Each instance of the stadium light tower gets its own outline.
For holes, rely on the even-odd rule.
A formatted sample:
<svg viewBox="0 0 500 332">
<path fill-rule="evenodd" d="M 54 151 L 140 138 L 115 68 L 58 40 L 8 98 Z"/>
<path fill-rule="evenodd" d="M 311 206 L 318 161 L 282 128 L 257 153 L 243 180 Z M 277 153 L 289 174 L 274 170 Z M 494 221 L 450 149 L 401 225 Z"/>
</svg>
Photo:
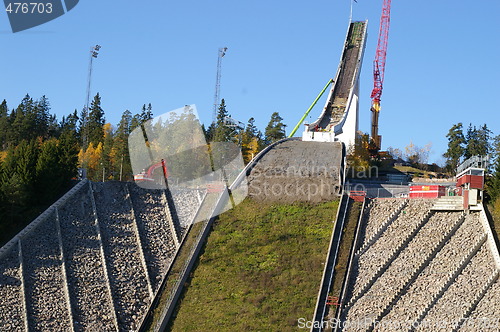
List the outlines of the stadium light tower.
<svg viewBox="0 0 500 332">
<path fill-rule="evenodd" d="M 90 100 L 91 86 L 92 67 L 93 63 L 93 59 L 97 57 L 99 53 L 98 53 L 101 47 L 100 45 L 96 45 L 91 48 L 90 52 L 89 69 L 88 73 L 87 90 L 86 109 L 88 110 Z"/>
<path fill-rule="evenodd" d="M 91 90 L 92 66 L 93 68 L 93 59 L 98 57 L 99 52 L 101 45 L 96 45 L 90 48 L 90 56 L 88 73 L 87 86 L 86 98 L 86 102 L 82 116 L 82 123 L 84 131 L 82 137 L 83 135 L 83 143 L 85 149 L 87 145 L 88 134 L 86 131 L 86 127 L 89 107 Z"/>
<path fill-rule="evenodd" d="M 212 122 L 215 123 L 220 102 L 220 91 L 221 71 L 222 59 L 224 56 L 228 48 L 227 47 L 223 47 L 218 49 L 217 69 L 216 76 L 215 92 L 214 97 L 214 102 L 213 115 Z"/>
</svg>

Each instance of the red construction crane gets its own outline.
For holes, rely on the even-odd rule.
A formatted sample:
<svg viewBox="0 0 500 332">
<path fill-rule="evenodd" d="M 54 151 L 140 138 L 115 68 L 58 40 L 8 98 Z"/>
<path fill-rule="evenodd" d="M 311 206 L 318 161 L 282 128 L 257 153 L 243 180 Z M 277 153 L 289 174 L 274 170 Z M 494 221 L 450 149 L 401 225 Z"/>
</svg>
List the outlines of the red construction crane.
<svg viewBox="0 0 500 332">
<path fill-rule="evenodd" d="M 147 170 L 145 168 L 141 173 L 134 175 L 134 180 L 137 182 L 149 182 L 153 183 L 157 182 L 161 183 L 161 181 L 165 180 L 169 176 L 165 160 L 163 158 L 161 161 L 150 166 Z M 160 177 L 156 172 L 155 172 L 158 168 L 162 168 L 162 173 Z"/>
<path fill-rule="evenodd" d="M 371 110 L 372 114 L 371 143 L 371 150 L 377 153 L 381 146 L 381 136 L 378 135 L 378 120 L 380 108 L 380 102 L 382 93 L 385 69 L 390 19 L 391 0 L 384 0 L 383 4 L 377 48 L 374 63 L 373 76 L 374 74 L 374 87 L 371 94 L 372 102 Z"/>
</svg>

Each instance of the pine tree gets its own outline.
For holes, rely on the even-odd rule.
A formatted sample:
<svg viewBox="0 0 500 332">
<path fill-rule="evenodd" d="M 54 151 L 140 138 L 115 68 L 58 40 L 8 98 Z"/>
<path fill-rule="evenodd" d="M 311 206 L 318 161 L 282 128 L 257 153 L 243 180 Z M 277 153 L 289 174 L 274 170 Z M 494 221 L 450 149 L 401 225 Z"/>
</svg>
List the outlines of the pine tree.
<svg viewBox="0 0 500 332">
<path fill-rule="evenodd" d="M 67 180 L 64 176 L 64 166 L 61 162 L 61 154 L 57 139 L 52 138 L 44 142 L 41 146 L 35 169 L 36 171 L 36 179 L 35 184 L 38 201 L 41 203 L 45 201 L 50 201 L 56 197 L 63 188 L 63 186 Z"/>
<path fill-rule="evenodd" d="M 36 140 L 27 141 L 23 140 L 18 146 L 10 148 L 4 161 L 4 173 L 2 178 L 0 187 L 3 192 L 9 199 L 10 203 L 20 208 L 25 207 L 32 203 L 35 196 L 34 191 L 36 176 L 36 167 L 39 151 L 39 147 Z"/>
<path fill-rule="evenodd" d="M 142 117 L 143 121 L 147 121 L 153 119 L 153 115 L 151 102 L 150 104 L 149 102 L 145 113 Z"/>
<path fill-rule="evenodd" d="M 0 218 L 10 226 L 13 222 L 26 221 L 26 215 L 31 218 L 34 210 L 33 205 L 50 203 L 61 191 L 62 186 L 67 184 L 77 174 L 77 161 L 78 143 L 76 137 L 76 128 L 78 120 L 77 112 L 63 119 L 59 125 L 56 115 L 50 114 L 50 104 L 46 95 L 35 101 L 27 94 L 18 106 L 10 114 L 5 99 L 0 105 L 0 148 L 2 152 L 0 166 Z"/>
<path fill-rule="evenodd" d="M 466 135 L 466 139 L 467 143 L 464 155 L 465 159 L 478 155 L 484 156 L 488 154 L 491 148 L 490 140 L 492 132 L 488 129 L 486 123 L 478 129 L 470 124 Z"/>
<path fill-rule="evenodd" d="M 55 121 L 55 116 L 51 116 L 49 110 L 50 112 L 50 104 L 47 97 L 45 95 L 40 98 L 40 100 L 36 102 L 33 108 L 33 121 L 31 125 L 34 127 L 34 133 L 35 137 L 41 137 L 45 139 L 49 137 L 49 126 L 51 125 L 51 121 Z"/>
<path fill-rule="evenodd" d="M 207 143 L 213 141 L 214 132 L 215 132 L 216 125 L 215 123 L 211 123 L 208 127 L 208 128 L 205 129 L 205 127 L 203 124 L 202 128 L 205 135 L 205 138 Z"/>
<path fill-rule="evenodd" d="M 266 141 L 262 132 L 259 130 L 257 135 L 258 141 L 257 139 L 258 145 L 258 150 L 259 152 L 264 149 L 267 145 Z"/>
<path fill-rule="evenodd" d="M 8 112 L 8 108 L 6 100 L 4 99 L 2 103 L 0 105 L 0 150 L 3 150 L 7 148 L 7 145 L 8 133 L 10 129 L 9 119 Z"/>
<path fill-rule="evenodd" d="M 274 112 L 271 116 L 271 118 L 266 128 L 265 129 L 265 136 L 266 144 L 269 144 L 277 141 L 282 139 L 286 137 L 285 129 L 286 125 L 282 122 L 283 118 L 281 118 L 278 112 Z"/>
<path fill-rule="evenodd" d="M 104 137 L 103 127 L 105 123 L 104 111 L 101 107 L 101 98 L 98 92 L 93 100 L 89 111 L 87 127 L 88 137 L 88 142 L 92 143 L 96 146 L 103 141 Z"/>
<path fill-rule="evenodd" d="M 3 202 L 6 205 L 2 209 L 4 216 L 2 219 L 2 223 L 7 224 L 6 220 L 11 223 L 17 221 L 19 215 L 23 213 L 24 208 L 28 203 L 27 191 L 20 178 L 17 173 L 9 174 L 7 170 L 2 172 L 2 176 L 0 184 L 0 191 L 2 192 Z"/>
<path fill-rule="evenodd" d="M 250 137 L 257 137 L 259 131 L 255 124 L 255 120 L 252 116 L 248 121 L 247 125 L 245 129 L 245 133 Z"/>
<path fill-rule="evenodd" d="M 15 146 L 19 144 L 23 139 L 31 139 L 33 136 L 33 127 L 32 123 L 33 117 L 33 112 L 32 111 L 34 102 L 31 97 L 27 94 L 23 99 L 16 109 L 10 114 L 10 121 L 11 125 L 9 139 L 9 143 Z"/>
<path fill-rule="evenodd" d="M 465 138 L 462 129 L 462 123 L 459 123 L 452 126 L 446 136 L 448 139 L 448 150 L 442 155 L 447 159 L 446 166 L 449 172 L 453 172 L 458 166 L 461 159 L 465 152 L 465 148 L 464 146 L 465 142 Z"/>
<path fill-rule="evenodd" d="M 489 154 L 492 147 L 491 144 L 491 139 L 492 131 L 488 128 L 486 124 L 482 124 L 484 125 L 478 129 L 477 135 L 477 139 L 479 144 L 478 155 L 485 156 Z"/>
<path fill-rule="evenodd" d="M 140 113 L 136 114 L 131 118 L 130 127 L 130 131 L 132 131 L 139 126 L 143 125 L 146 122 L 153 119 L 153 116 L 151 103 L 150 102 L 146 108 L 146 104 L 143 104 L 142 108 Z"/>
<path fill-rule="evenodd" d="M 5 222 L 6 219 L 7 221 L 7 206 L 8 206 L 6 198 L 4 191 L 3 193 L 2 181 L 4 177 L 4 169 L 3 162 L 0 161 L 0 231 L 3 227 L 7 226 Z"/>
<path fill-rule="evenodd" d="M 55 115 L 50 115 L 50 104 L 46 96 L 42 96 L 39 101 L 34 101 L 27 93 L 20 103 L 10 114 L 5 99 L 0 105 L 0 149 L 6 150 L 9 145 L 16 146 L 23 140 L 30 140 L 38 138 L 42 141 L 51 137 L 58 137 L 60 129 Z"/>
<path fill-rule="evenodd" d="M 17 146 L 15 150 L 16 162 L 15 171 L 20 177 L 23 183 L 30 187 L 30 188 L 34 185 L 36 177 L 36 172 L 35 168 L 39 153 L 39 146 L 36 140 L 32 139 L 34 140 L 28 141 L 24 140 Z"/>
<path fill-rule="evenodd" d="M 61 134 L 61 129 L 60 124 L 57 119 L 56 115 L 50 115 L 48 121 L 48 125 L 47 138 L 58 138 Z"/>
<path fill-rule="evenodd" d="M 217 115 L 217 119 L 213 136 L 213 142 L 231 142 L 233 130 L 226 124 L 226 118 L 230 116 L 226 108 L 225 100 L 222 98 L 218 111 Z"/>
<path fill-rule="evenodd" d="M 132 118 L 132 114 L 129 110 L 125 110 L 123 113 L 119 124 L 118 122 L 118 127 L 116 130 L 116 135 L 117 139 L 119 137 L 123 138 L 127 137 L 130 133 L 131 132 Z"/>
<path fill-rule="evenodd" d="M 67 185 L 72 178 L 76 177 L 78 169 L 78 155 L 79 147 L 78 140 L 75 128 L 76 126 L 76 118 L 71 120 L 72 125 L 66 128 L 61 130 L 61 134 L 59 140 L 58 146 L 59 158 L 59 162 L 61 166 L 61 172 L 60 176 L 64 179 L 63 185 Z M 76 117 L 76 112 L 74 114 Z"/>
<path fill-rule="evenodd" d="M 73 113 L 69 114 L 67 117 L 63 117 L 59 125 L 60 136 L 61 135 L 65 133 L 69 134 L 76 139 L 80 138 L 79 137 L 78 126 L 78 121 L 79 119 L 78 114 L 76 109 Z"/>
<path fill-rule="evenodd" d="M 78 117 L 79 121 L 78 129 L 79 137 L 80 138 L 82 147 L 85 148 L 87 147 L 89 143 L 88 136 L 89 136 L 88 129 L 88 110 L 86 106 L 85 105 L 80 113 L 80 116 Z"/>
<path fill-rule="evenodd" d="M 141 126 L 140 114 L 136 114 L 132 117 L 130 127 L 132 132 L 135 128 Z"/>
<path fill-rule="evenodd" d="M 130 161 L 130 158 L 128 146 L 128 138 L 132 130 L 132 113 L 127 109 L 122 115 L 121 119 L 118 125 L 115 135 L 114 143 L 113 143 L 116 162 L 115 169 L 117 173 L 117 179 L 124 180 L 131 180 L 132 169 Z"/>
<path fill-rule="evenodd" d="M 154 118 L 153 117 L 153 116 L 151 103 L 150 102 L 146 108 L 146 104 L 143 104 L 142 109 L 141 107 L 141 112 L 142 113 L 138 114 L 138 119 L 141 125 L 148 121 Z"/>
</svg>

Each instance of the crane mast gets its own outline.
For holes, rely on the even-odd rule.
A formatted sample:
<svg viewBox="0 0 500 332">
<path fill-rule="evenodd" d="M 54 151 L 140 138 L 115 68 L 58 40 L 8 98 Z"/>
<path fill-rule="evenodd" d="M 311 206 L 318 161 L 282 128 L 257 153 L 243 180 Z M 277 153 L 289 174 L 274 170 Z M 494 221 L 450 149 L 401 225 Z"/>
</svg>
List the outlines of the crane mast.
<svg viewBox="0 0 500 332">
<path fill-rule="evenodd" d="M 371 143 L 371 150 L 376 153 L 380 150 L 381 144 L 381 136 L 378 135 L 378 121 L 380 109 L 380 103 L 383 87 L 386 59 L 390 21 L 391 0 L 384 0 L 383 5 L 380 23 L 380 27 L 377 47 L 373 70 L 374 82 L 374 87 L 371 94 L 372 102 L 371 110 L 372 114 Z"/>
</svg>

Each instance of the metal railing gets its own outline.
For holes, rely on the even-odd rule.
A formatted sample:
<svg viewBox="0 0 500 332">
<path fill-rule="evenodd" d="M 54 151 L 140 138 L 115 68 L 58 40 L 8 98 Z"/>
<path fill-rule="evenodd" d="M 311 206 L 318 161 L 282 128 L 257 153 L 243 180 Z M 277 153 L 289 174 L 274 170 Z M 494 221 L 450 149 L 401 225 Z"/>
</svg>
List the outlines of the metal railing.
<svg viewBox="0 0 500 332">
<path fill-rule="evenodd" d="M 310 330 L 312 332 L 320 332 L 323 330 L 322 325 L 326 314 L 327 306 L 328 294 L 331 288 L 338 256 L 340 244 L 343 233 L 344 225 L 348 215 L 348 211 L 350 207 L 350 200 L 348 195 L 344 194 L 341 198 L 337 211 L 337 215 L 334 224 L 322 275 L 322 279 L 318 293 L 313 319 L 314 323 Z"/>
<path fill-rule="evenodd" d="M 407 198 L 409 194 L 409 186 L 395 186 L 373 187 L 368 187 L 363 184 L 359 183 L 348 183 L 344 185 L 344 191 L 348 194 L 352 192 L 358 192 L 362 191 L 366 193 L 366 198 Z"/>
<path fill-rule="evenodd" d="M 489 155 L 483 156 L 475 155 L 477 156 L 473 156 L 466 160 L 461 164 L 457 167 L 456 173 L 459 174 L 469 168 L 479 168 L 488 169 L 489 165 L 490 158 Z"/>
</svg>

